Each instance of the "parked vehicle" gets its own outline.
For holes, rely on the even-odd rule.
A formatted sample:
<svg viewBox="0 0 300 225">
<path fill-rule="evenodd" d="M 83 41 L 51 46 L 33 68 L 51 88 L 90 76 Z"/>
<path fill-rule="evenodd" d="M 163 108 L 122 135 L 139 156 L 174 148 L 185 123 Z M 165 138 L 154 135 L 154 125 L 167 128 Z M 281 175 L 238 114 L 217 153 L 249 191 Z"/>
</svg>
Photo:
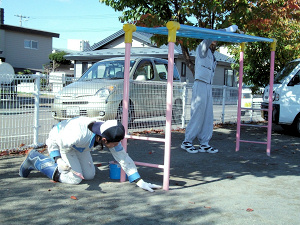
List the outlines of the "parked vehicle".
<svg viewBox="0 0 300 225">
<path fill-rule="evenodd" d="M 295 131 L 300 135 L 300 59 L 296 59 L 288 63 L 287 64 L 280 73 L 279 72 L 274 80 L 273 95 L 273 107 L 272 120 L 275 124 L 279 124 L 285 129 L 291 129 Z M 268 109 L 269 93 L 269 85 L 265 89 L 263 98 L 262 109 Z M 267 111 L 261 111 L 263 119 L 268 119 L 268 115 Z"/>
<path fill-rule="evenodd" d="M 119 57 L 110 59 L 103 60 L 96 63 L 91 67 L 75 82 L 64 87 L 55 97 L 52 107 L 52 115 L 57 120 L 62 120 L 78 116 L 83 116 L 94 117 L 102 120 L 113 119 L 117 119 L 121 120 L 122 110 L 124 75 L 124 57 Z M 166 110 L 166 100 L 168 61 L 163 59 L 148 57 L 131 57 L 130 62 L 130 88 L 128 120 L 130 125 L 134 119 L 141 117 L 152 117 L 164 115 Z M 182 112 L 182 90 L 181 86 L 176 84 L 180 84 L 180 76 L 175 65 L 173 78 L 174 82 L 173 95 L 173 119 L 178 122 L 181 118 Z"/>
</svg>

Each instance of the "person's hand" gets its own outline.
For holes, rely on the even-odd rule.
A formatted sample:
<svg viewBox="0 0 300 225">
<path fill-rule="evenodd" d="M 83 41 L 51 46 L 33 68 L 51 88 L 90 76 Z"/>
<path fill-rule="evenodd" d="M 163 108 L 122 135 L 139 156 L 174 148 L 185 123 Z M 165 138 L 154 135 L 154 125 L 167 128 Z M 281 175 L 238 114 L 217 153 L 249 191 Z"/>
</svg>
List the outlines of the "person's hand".
<svg viewBox="0 0 300 225">
<path fill-rule="evenodd" d="M 233 33 L 237 31 L 238 30 L 238 26 L 236 25 L 232 25 L 227 28 L 225 28 L 226 32 L 232 32 Z"/>
<path fill-rule="evenodd" d="M 141 179 L 135 184 L 141 188 L 150 192 L 154 192 L 153 188 L 154 189 L 159 189 L 163 188 L 161 186 L 149 183 L 146 182 Z"/>
<path fill-rule="evenodd" d="M 57 159 L 58 171 L 61 173 L 65 173 L 69 172 L 71 168 L 70 167 L 62 158 L 58 158 L 60 159 Z"/>
</svg>

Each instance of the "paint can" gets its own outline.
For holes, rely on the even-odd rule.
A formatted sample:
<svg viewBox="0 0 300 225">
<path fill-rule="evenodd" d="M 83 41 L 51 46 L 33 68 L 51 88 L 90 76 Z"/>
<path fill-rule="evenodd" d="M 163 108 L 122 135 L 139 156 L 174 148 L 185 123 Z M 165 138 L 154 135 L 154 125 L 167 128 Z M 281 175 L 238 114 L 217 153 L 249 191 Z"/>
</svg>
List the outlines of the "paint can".
<svg viewBox="0 0 300 225">
<path fill-rule="evenodd" d="M 109 169 L 110 169 L 109 173 L 110 179 L 120 179 L 121 169 L 121 167 L 117 162 L 111 161 L 109 163 Z"/>
</svg>

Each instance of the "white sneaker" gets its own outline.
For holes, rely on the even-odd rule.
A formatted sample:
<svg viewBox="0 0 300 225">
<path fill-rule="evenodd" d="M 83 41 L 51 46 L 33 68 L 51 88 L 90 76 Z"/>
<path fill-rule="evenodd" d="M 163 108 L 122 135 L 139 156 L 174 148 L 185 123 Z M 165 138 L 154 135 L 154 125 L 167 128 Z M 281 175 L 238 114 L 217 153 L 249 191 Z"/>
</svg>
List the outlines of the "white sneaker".
<svg viewBox="0 0 300 225">
<path fill-rule="evenodd" d="M 204 152 L 211 153 L 217 153 L 218 151 L 218 149 L 216 149 L 208 145 L 200 145 L 199 150 L 197 151 L 201 152 L 206 153 Z"/>
<path fill-rule="evenodd" d="M 185 150 L 189 153 L 198 153 L 198 150 L 191 144 L 193 143 L 188 142 L 184 142 L 181 144 L 181 148 Z"/>
</svg>

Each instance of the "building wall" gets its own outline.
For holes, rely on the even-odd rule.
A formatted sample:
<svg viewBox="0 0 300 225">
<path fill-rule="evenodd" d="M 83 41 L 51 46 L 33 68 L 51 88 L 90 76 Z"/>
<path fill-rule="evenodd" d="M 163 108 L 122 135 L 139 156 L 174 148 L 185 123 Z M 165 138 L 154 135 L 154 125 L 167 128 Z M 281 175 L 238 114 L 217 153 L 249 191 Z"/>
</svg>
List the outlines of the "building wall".
<svg viewBox="0 0 300 225">
<path fill-rule="evenodd" d="M 83 51 L 89 47 L 90 45 L 89 46 L 89 41 L 85 40 L 75 39 L 68 39 L 67 42 L 67 49 L 72 50 L 79 51 Z"/>
<path fill-rule="evenodd" d="M 52 50 L 52 37 L 48 37 L 36 35 L 20 33 L 20 32 L 9 31 L 5 31 L 5 46 L 3 50 L 5 52 L 6 62 L 11 64 L 15 68 L 25 68 L 36 69 L 40 70 L 43 69 L 43 64 L 47 64 L 51 62 L 48 57 Z M 38 49 L 28 49 L 24 47 L 24 40 L 32 40 L 38 42 Z"/>
<path fill-rule="evenodd" d="M 5 50 L 4 52 L 5 46 L 5 39 L 6 41 L 5 36 L 5 32 L 4 30 L 0 30 L 0 50 L 1 48 L 2 52 L 0 52 L 0 58 L 5 58 Z"/>
</svg>

